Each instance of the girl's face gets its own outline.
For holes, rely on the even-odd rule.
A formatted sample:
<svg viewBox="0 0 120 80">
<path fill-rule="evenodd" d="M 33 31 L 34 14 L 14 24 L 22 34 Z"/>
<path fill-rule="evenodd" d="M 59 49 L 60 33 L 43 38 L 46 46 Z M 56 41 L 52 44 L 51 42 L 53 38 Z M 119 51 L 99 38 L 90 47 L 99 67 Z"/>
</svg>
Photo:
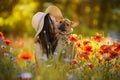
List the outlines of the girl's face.
<svg viewBox="0 0 120 80">
<path fill-rule="evenodd" d="M 50 15 L 52 21 L 53 21 L 55 28 L 55 33 L 58 33 L 59 31 L 59 27 L 60 23 L 62 20 L 63 19 L 59 17 L 55 17 Z"/>
<path fill-rule="evenodd" d="M 58 28 L 58 26 L 62 19 L 59 17 L 50 16 L 56 28 Z"/>
</svg>

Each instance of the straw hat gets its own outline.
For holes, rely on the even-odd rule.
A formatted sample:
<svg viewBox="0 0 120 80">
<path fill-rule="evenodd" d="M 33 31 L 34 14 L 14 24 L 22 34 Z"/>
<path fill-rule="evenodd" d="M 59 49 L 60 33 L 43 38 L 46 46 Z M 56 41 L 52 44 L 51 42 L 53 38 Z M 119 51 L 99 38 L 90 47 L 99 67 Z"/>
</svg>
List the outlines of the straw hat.
<svg viewBox="0 0 120 80">
<path fill-rule="evenodd" d="M 45 17 L 49 12 L 50 16 L 56 17 L 54 18 L 58 17 L 62 18 L 62 14 L 59 8 L 55 6 L 50 6 L 46 9 L 45 13 L 43 12 L 38 12 L 33 16 L 32 21 L 32 25 L 36 32 L 37 32 L 35 36 L 36 38 L 42 30 L 44 25 L 44 19 Z"/>
<path fill-rule="evenodd" d="M 63 18 L 63 16 L 60 9 L 57 7 L 53 5 L 49 6 L 45 11 L 45 13 L 48 13 L 53 16 L 57 18 L 60 17 L 58 18 Z"/>
</svg>

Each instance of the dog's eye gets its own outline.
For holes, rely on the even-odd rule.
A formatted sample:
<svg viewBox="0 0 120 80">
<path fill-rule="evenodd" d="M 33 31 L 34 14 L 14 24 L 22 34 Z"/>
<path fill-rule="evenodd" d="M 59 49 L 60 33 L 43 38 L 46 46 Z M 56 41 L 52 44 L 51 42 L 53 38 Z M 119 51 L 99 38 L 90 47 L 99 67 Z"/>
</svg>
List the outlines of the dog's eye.
<svg viewBox="0 0 120 80">
<path fill-rule="evenodd" d="M 65 24 L 68 26 L 69 26 L 69 24 Z"/>
<path fill-rule="evenodd" d="M 61 23 L 62 23 L 62 21 L 58 22 Z"/>
</svg>

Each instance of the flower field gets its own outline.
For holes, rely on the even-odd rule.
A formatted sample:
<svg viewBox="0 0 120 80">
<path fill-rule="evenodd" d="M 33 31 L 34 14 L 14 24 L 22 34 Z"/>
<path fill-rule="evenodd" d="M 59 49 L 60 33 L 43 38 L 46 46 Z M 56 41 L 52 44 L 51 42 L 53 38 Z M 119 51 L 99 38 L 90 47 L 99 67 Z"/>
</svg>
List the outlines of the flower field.
<svg viewBox="0 0 120 80">
<path fill-rule="evenodd" d="M 61 57 L 64 55 L 59 56 L 55 55 L 50 55 L 52 56 L 48 59 L 47 59 L 44 57 L 40 58 L 39 64 L 38 66 L 35 62 L 34 49 L 34 45 L 33 38 L 25 37 L 24 38 L 20 37 L 15 38 L 10 37 L 7 39 L 1 31 L 0 34 L 0 80 L 120 80 L 120 43 L 116 41 L 117 42 L 112 42 L 110 38 L 108 37 L 104 37 L 103 34 L 96 33 L 95 35 L 90 37 L 86 37 L 86 38 L 81 35 L 72 34 L 68 42 L 74 45 L 71 53 L 69 53 L 70 55 L 70 57 Z"/>
</svg>

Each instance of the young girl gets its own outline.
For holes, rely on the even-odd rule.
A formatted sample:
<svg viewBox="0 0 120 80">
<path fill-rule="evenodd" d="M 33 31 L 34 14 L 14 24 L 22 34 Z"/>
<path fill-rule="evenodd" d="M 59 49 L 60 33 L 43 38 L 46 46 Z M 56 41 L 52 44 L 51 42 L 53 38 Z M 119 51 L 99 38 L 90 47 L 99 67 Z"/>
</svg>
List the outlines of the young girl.
<svg viewBox="0 0 120 80">
<path fill-rule="evenodd" d="M 56 48 L 58 40 L 57 33 L 57 27 L 62 19 L 63 17 L 61 11 L 55 6 L 50 6 L 46 9 L 45 13 L 41 12 L 37 12 L 33 17 L 32 20 L 32 25 L 36 32 L 35 39 L 35 51 L 36 63 L 39 59 L 43 59 L 46 60 L 47 58 L 47 56 L 48 58 L 50 54 L 53 54 Z"/>
</svg>

